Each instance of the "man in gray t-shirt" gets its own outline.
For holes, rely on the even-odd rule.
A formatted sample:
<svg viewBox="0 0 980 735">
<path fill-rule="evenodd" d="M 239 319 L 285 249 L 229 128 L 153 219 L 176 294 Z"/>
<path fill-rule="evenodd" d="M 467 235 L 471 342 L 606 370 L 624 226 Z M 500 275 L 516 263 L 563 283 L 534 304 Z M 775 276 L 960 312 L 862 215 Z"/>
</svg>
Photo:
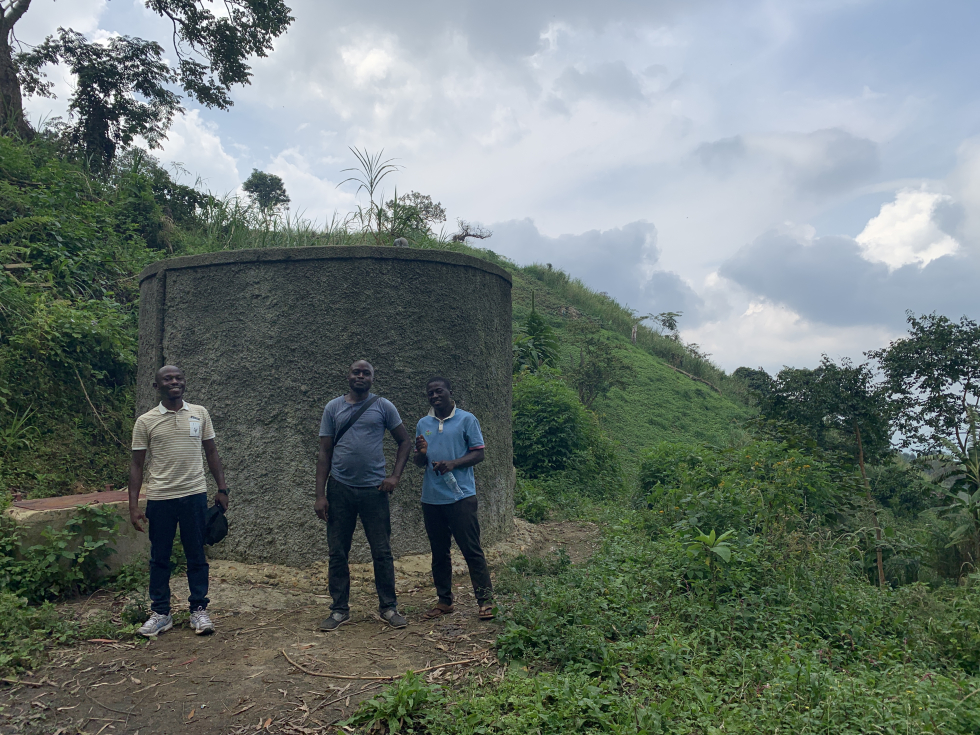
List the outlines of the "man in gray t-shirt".
<svg viewBox="0 0 980 735">
<path fill-rule="evenodd" d="M 333 601 L 331 615 L 320 624 L 321 630 L 333 631 L 349 620 L 350 577 L 348 559 L 357 518 L 360 517 L 372 554 L 380 617 L 394 627 L 404 627 L 408 623 L 397 610 L 393 558 L 390 545 L 390 520 L 389 495 L 396 487 L 409 457 L 410 441 L 397 410 L 391 402 L 370 393 L 374 378 L 374 368 L 362 359 L 352 364 L 348 377 L 350 392 L 330 401 L 324 409 L 319 432 L 320 440 L 317 466 L 315 511 L 320 518 L 327 521 L 329 555 L 329 591 Z M 395 464 L 391 475 L 386 477 L 383 441 L 387 429 L 398 444 Z"/>
</svg>

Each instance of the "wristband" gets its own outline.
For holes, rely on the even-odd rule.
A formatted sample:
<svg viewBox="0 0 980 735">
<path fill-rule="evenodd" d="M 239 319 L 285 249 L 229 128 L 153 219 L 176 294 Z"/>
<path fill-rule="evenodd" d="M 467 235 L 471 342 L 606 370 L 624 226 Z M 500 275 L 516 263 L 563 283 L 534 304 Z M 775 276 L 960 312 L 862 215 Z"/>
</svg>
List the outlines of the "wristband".
<svg viewBox="0 0 980 735">
<path fill-rule="evenodd" d="M 226 489 L 218 489 L 217 492 L 223 494 L 228 495 L 228 488 L 224 488 Z"/>
</svg>

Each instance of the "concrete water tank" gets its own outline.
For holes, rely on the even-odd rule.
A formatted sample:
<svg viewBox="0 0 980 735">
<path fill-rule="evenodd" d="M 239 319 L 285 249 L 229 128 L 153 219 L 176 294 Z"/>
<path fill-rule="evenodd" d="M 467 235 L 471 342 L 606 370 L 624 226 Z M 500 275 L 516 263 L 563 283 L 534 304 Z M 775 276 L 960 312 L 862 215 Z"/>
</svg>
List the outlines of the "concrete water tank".
<svg viewBox="0 0 980 735">
<path fill-rule="evenodd" d="M 151 385 L 155 371 L 165 363 L 183 367 L 188 383 L 186 400 L 208 407 L 231 491 L 230 536 L 212 550 L 212 556 L 248 562 L 301 566 L 328 559 L 325 525 L 313 512 L 318 425 L 325 402 L 347 391 L 346 374 L 351 363 L 363 357 L 377 369 L 374 391 L 395 403 L 412 438 L 416 421 L 429 411 L 423 388 L 427 377 L 438 374 L 451 379 L 458 405 L 479 417 L 487 445 L 486 460 L 476 468 L 481 524 L 485 545 L 507 536 L 512 528 L 513 484 L 511 430 L 511 278 L 506 271 L 481 259 L 450 252 L 385 247 L 357 246 L 231 251 L 176 258 L 155 263 L 141 273 L 140 327 L 137 408 L 141 414 L 158 402 Z M 395 557 L 429 551 L 420 509 L 421 471 L 410 462 L 392 499 L 392 545 Z M 354 561 L 370 560 L 361 530 L 355 536 Z M 390 472 L 396 446 L 388 435 L 384 443 Z"/>
</svg>

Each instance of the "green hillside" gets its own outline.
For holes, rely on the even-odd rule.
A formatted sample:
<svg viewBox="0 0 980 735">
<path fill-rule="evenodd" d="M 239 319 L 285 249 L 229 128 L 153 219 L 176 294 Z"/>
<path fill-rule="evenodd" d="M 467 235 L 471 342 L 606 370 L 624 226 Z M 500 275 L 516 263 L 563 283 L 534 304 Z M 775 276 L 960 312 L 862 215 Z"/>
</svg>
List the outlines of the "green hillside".
<svg viewBox="0 0 980 735">
<path fill-rule="evenodd" d="M 308 222 L 265 216 L 241 201 L 217 199 L 176 182 L 150 157 L 134 151 L 118 157 L 110 174 L 97 176 L 64 156 L 55 143 L 42 135 L 29 144 L 0 136 L 0 350 L 0 491 L 34 497 L 100 490 L 124 477 L 128 456 L 125 440 L 131 428 L 138 306 L 137 273 L 148 263 L 162 258 L 227 249 L 387 243 L 391 237 L 339 227 L 316 228 Z M 597 324 L 636 371 L 634 380 L 595 402 L 594 410 L 607 434 L 631 456 L 661 440 L 712 440 L 726 433 L 732 420 L 747 416 L 736 382 L 674 340 L 640 325 L 635 346 L 629 343 L 633 315 L 612 298 L 594 292 L 566 273 L 537 265 L 520 266 L 492 252 L 438 238 L 423 230 L 411 238 L 414 247 L 460 251 L 497 263 L 513 274 L 515 333 L 519 331 L 535 297 L 537 308 L 557 332 L 566 362 L 575 350 L 568 328 L 577 320 Z M 687 377 L 698 376 L 719 390 Z"/>
<path fill-rule="evenodd" d="M 603 428 L 632 456 L 660 441 L 713 441 L 728 434 L 733 421 L 747 418 L 751 412 L 739 398 L 730 381 L 714 367 L 701 361 L 693 367 L 731 391 L 727 396 L 669 367 L 664 358 L 652 354 L 638 337 L 639 346 L 632 345 L 627 337 L 614 330 L 617 325 L 586 299 L 574 297 L 574 293 L 561 293 L 539 278 L 542 269 L 533 267 L 513 269 L 514 330 L 519 332 L 531 307 L 531 293 L 535 293 L 535 307 L 549 318 L 551 325 L 557 330 L 563 345 L 563 364 L 567 364 L 574 348 L 570 343 L 567 326 L 575 319 L 593 319 L 605 328 L 603 334 L 622 348 L 627 360 L 636 369 L 636 376 L 626 389 L 613 388 L 608 396 L 597 400 L 594 409 Z M 657 339 L 676 349 L 675 342 L 644 329 L 648 345 Z M 625 310 L 609 299 L 604 311 L 620 310 L 625 314 Z M 579 283 L 579 291 L 606 301 L 600 294 L 594 294 Z M 696 359 L 686 354 L 689 369 Z"/>
</svg>

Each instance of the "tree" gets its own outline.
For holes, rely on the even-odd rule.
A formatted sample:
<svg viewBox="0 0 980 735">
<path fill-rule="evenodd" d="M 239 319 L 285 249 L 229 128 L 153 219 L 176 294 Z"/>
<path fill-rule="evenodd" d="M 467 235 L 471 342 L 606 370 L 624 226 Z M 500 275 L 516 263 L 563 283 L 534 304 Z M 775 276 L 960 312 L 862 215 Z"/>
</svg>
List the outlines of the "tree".
<svg viewBox="0 0 980 735">
<path fill-rule="evenodd" d="M 380 212 L 381 228 L 393 238 L 403 237 L 410 238 L 428 237 L 432 235 L 434 225 L 446 220 L 445 210 L 439 202 L 433 202 L 431 196 L 413 191 L 398 198 L 396 190 L 396 197 L 387 202 Z"/>
<path fill-rule="evenodd" d="M 63 62 L 76 78 L 76 89 L 69 105 L 69 115 L 72 121 L 63 132 L 69 147 L 81 152 L 95 170 L 108 170 L 119 147 L 126 148 L 141 135 L 151 149 L 160 147 L 175 114 L 182 111 L 179 97 L 166 86 L 177 82 L 177 75 L 164 60 L 162 47 L 153 42 L 123 36 L 110 39 L 107 44 L 91 44 L 79 33 L 59 28 L 58 35 L 49 37 L 29 53 L 19 54 L 17 59 L 26 92 L 42 96 L 51 96 L 50 87 L 41 70 L 45 65 Z"/>
<path fill-rule="evenodd" d="M 775 380 L 761 367 L 754 369 L 742 366 L 738 368 L 732 373 L 732 377 L 737 379 L 743 382 L 748 390 L 760 403 L 768 398 L 772 393 L 775 388 Z"/>
<path fill-rule="evenodd" d="M 467 238 L 486 239 L 492 236 L 493 232 L 479 225 L 473 224 L 461 219 L 457 219 L 457 224 L 460 230 L 450 238 L 452 242 L 464 243 Z"/>
<path fill-rule="evenodd" d="M 103 96 L 100 103 L 72 104 L 74 115 L 95 114 L 121 104 L 119 96 L 146 95 L 141 86 L 152 89 L 171 82 L 179 85 L 187 95 L 206 107 L 226 109 L 233 104 L 230 94 L 232 86 L 248 84 L 252 75 L 248 60 L 253 56 L 266 57 L 274 39 L 282 35 L 293 20 L 283 0 L 223 0 L 224 13 L 215 15 L 204 0 L 144 0 L 145 7 L 171 22 L 173 47 L 177 64 L 166 81 L 156 71 L 156 82 L 146 82 L 147 77 L 139 75 L 133 53 L 142 53 L 151 64 L 161 61 L 158 44 L 125 36 L 120 44 L 89 44 L 81 35 L 69 30 L 59 30 L 59 38 L 49 37 L 43 44 L 44 63 L 33 64 L 33 51 L 15 59 L 11 51 L 14 27 L 28 9 L 32 0 L 0 0 L 0 128 L 30 136 L 31 130 L 23 114 L 21 84 L 26 82 L 29 92 L 40 93 L 49 89 L 41 72 L 41 66 L 62 61 L 73 67 L 72 59 L 98 58 L 98 68 L 102 70 L 103 82 L 78 86 L 80 91 Z M 175 109 L 168 116 L 152 116 L 143 122 L 145 130 L 136 135 L 164 137 Z M 99 122 L 79 120 L 82 129 L 98 129 Z M 21 58 L 25 64 L 23 76 L 17 72 Z M 111 80 L 112 73 L 121 74 L 122 80 Z M 155 99 L 152 94 L 146 102 L 152 107 Z"/>
<path fill-rule="evenodd" d="M 599 397 L 605 397 L 614 388 L 625 389 L 635 377 L 635 368 L 622 357 L 623 347 L 619 345 L 614 345 L 602 336 L 599 327 L 586 320 L 580 320 L 569 327 L 579 348 L 579 358 L 577 367 L 572 357 L 572 367 L 568 374 L 567 380 L 576 390 L 582 403 L 589 409 Z"/>
<path fill-rule="evenodd" d="M 917 317 L 908 311 L 909 336 L 892 342 L 887 348 L 867 353 L 869 357 L 877 360 L 884 375 L 887 393 L 901 407 L 897 423 L 902 446 L 924 452 L 941 451 L 945 449 L 944 441 L 953 442 L 961 454 L 968 454 L 970 411 L 980 409 L 980 326 L 963 315 L 958 323 L 935 313 Z"/>
<path fill-rule="evenodd" d="M 250 175 L 243 184 L 242 188 L 254 204 L 258 207 L 266 218 L 290 203 L 283 181 L 279 176 L 254 169 Z"/>
<path fill-rule="evenodd" d="M 890 452 L 893 409 L 883 389 L 874 383 L 874 375 L 867 363 L 855 366 L 845 358 L 839 366 L 824 354 L 818 368 L 812 370 L 786 368 L 778 374 L 771 392 L 762 399 L 762 412 L 771 417 L 794 422 L 808 428 L 823 448 L 847 453 L 854 457 L 864 484 L 866 497 L 875 527 L 877 567 L 880 587 L 885 584 L 882 550 L 882 533 L 866 470 L 866 461 L 882 459 Z"/>
<path fill-rule="evenodd" d="M 24 117 L 22 95 L 11 44 L 14 26 L 28 9 L 31 0 L 0 0 L 0 132 L 12 131 L 28 139 L 33 134 L 33 130 Z"/>
</svg>

